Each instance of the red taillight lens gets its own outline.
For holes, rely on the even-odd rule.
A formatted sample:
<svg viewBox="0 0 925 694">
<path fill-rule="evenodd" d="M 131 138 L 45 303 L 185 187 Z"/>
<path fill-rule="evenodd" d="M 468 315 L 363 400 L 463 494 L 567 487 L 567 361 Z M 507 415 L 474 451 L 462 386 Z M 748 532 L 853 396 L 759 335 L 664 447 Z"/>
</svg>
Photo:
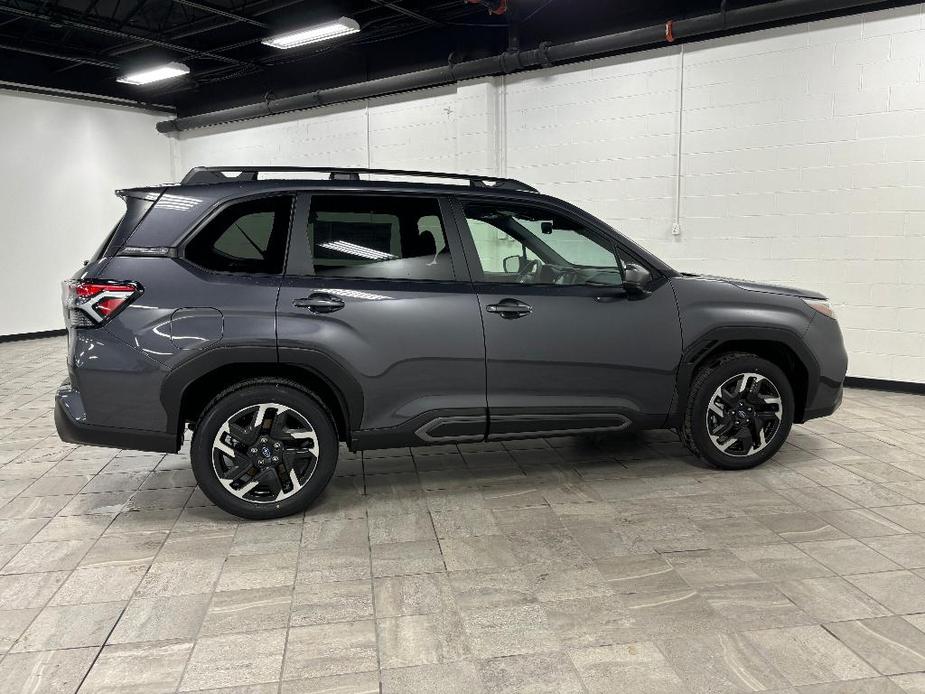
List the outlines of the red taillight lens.
<svg viewBox="0 0 925 694">
<path fill-rule="evenodd" d="M 70 324 L 75 327 L 92 327 L 103 323 L 112 317 L 141 294 L 142 290 L 141 285 L 135 282 L 95 280 L 72 280 L 64 282 L 64 303 Z"/>
<path fill-rule="evenodd" d="M 82 280 L 74 282 L 74 289 L 76 297 L 85 299 L 95 296 L 104 292 L 125 292 L 132 293 L 137 289 L 136 285 L 127 283 L 110 283 Z"/>
</svg>

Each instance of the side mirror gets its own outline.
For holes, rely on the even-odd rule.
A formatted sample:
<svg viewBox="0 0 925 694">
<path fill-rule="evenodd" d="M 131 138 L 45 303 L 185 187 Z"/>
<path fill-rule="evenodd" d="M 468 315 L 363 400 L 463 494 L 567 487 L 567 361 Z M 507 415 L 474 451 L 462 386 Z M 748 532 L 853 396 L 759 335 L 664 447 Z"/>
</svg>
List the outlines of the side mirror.
<svg viewBox="0 0 925 694">
<path fill-rule="evenodd" d="M 504 258 L 502 262 L 503 268 L 506 273 L 517 274 L 521 272 L 525 263 L 525 258 L 521 255 L 513 255 Z"/>
<path fill-rule="evenodd" d="M 626 290 L 636 293 L 646 293 L 646 289 L 652 278 L 648 270 L 641 266 L 634 264 L 626 263 L 624 270 L 624 274 L 623 285 Z"/>
</svg>

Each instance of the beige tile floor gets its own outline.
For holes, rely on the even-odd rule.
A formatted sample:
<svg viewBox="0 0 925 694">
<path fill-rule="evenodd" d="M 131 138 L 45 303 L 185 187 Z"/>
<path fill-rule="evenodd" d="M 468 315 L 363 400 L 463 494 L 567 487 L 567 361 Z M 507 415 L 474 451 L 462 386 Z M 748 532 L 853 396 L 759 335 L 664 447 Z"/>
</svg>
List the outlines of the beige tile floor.
<svg viewBox="0 0 925 694">
<path fill-rule="evenodd" d="M 782 453 L 759 470 L 721 473 L 698 465 L 666 431 L 625 438 L 571 439 L 345 454 L 329 493 L 305 515 L 271 523 L 242 522 L 217 510 L 196 490 L 185 455 L 159 455 L 63 445 L 54 433 L 51 395 L 63 375 L 63 339 L 0 344 L 0 692 L 10 693 L 232 691 L 253 694 L 327 692 L 621 692 L 712 693 L 765 691 L 821 694 L 925 692 L 925 397 L 851 390 L 835 417 L 796 427 Z"/>
</svg>

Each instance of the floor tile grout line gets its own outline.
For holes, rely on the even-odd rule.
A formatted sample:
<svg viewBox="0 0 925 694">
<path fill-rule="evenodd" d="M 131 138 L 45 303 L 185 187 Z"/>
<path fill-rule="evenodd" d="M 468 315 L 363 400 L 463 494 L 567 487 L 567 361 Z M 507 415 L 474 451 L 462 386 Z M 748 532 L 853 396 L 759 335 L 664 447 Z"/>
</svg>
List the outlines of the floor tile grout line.
<svg viewBox="0 0 925 694">
<path fill-rule="evenodd" d="M 828 624 L 841 623 L 848 623 L 861 620 L 846 620 L 843 622 L 826 622 L 819 625 L 822 629 L 846 648 L 853 654 L 868 666 L 881 677 L 887 677 L 887 675 L 879 670 L 869 659 L 846 643 L 839 635 L 828 628 Z"/>
<path fill-rule="evenodd" d="M 173 522 L 168 530 L 163 542 L 153 556 L 150 563 L 148 563 L 144 574 L 141 580 L 138 584 L 133 591 L 132 595 L 129 599 L 126 605 L 126 609 L 131 602 L 133 598 L 134 598 L 138 588 L 143 582 L 145 578 L 148 574 L 156 561 L 157 556 L 163 548 L 164 545 L 170 537 L 183 514 L 183 510 L 185 510 L 185 505 L 177 515 Z M 178 690 L 182 683 L 182 678 L 185 673 L 187 667 L 189 662 L 192 657 L 192 653 L 195 646 L 195 642 L 194 642 L 186 659 L 175 689 Z M 145 481 L 156 471 L 157 467 L 163 459 L 163 455 L 160 460 L 145 478 Z M 121 620 L 122 614 L 116 622 L 113 629 L 114 630 L 116 625 L 118 625 L 119 620 Z M 112 633 L 111 631 L 109 636 L 107 636 L 107 642 Z M 131 513 L 134 512 L 130 510 L 126 513 Z"/>
<path fill-rule="evenodd" d="M 306 519 L 304 511 L 301 518 L 299 537 L 299 547 L 296 558 L 296 564 L 290 594 L 290 605 L 286 622 L 286 631 L 279 671 L 279 681 L 277 687 L 277 693 L 282 692 L 283 680 L 285 669 L 286 659 L 289 652 L 289 643 L 291 634 L 293 610 L 295 603 L 295 593 L 299 575 L 299 567 L 301 562 Z"/>
<path fill-rule="evenodd" d="M 109 638 L 115 630 L 118 623 L 127 608 L 128 601 L 119 614 L 102 643 L 99 647 L 89 667 L 84 673 L 78 686 L 75 691 L 75 694 L 79 694 L 80 690 L 91 673 L 107 643 Z"/>
<path fill-rule="evenodd" d="M 68 570 L 68 576 L 55 590 L 44 604 L 42 608 L 39 608 L 36 614 L 26 627 L 17 638 L 10 648 L 12 649 L 25 635 L 44 610 L 48 608 L 51 602 L 65 584 L 79 567 L 80 561 L 87 556 L 102 536 L 102 534 L 96 538 L 82 555 L 73 568 Z M 101 651 L 112 632 L 125 610 L 124 606 L 120 614 L 106 638 L 102 646 L 99 647 Z M 107 524 L 107 529 L 111 526 L 118 514 L 117 514 L 111 518 L 109 524 Z M 1 575 L 28 575 L 26 574 L 0 574 Z M 94 663 L 96 662 L 96 658 L 94 658 Z M 26 543 L 25 547 L 29 543 Z M 104 529 L 103 533 L 105 533 Z M 128 601 L 126 603 L 127 606 Z M 89 673 L 88 669 L 87 673 Z"/>
</svg>

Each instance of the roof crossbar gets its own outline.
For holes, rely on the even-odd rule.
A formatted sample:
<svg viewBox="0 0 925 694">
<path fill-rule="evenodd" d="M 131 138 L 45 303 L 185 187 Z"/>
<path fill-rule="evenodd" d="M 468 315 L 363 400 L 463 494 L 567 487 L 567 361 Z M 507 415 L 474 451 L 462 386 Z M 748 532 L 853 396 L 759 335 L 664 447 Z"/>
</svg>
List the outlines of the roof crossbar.
<svg viewBox="0 0 925 694">
<path fill-rule="evenodd" d="M 274 166 L 209 166 L 192 168 L 182 180 L 180 184 L 209 184 L 242 181 L 257 181 L 259 173 L 328 173 L 331 180 L 359 181 L 361 174 L 401 177 L 435 178 L 467 182 L 471 187 L 490 188 L 536 192 L 536 188 L 515 179 L 490 177 L 473 174 L 463 174 L 435 172 L 365 168 Z"/>
</svg>

